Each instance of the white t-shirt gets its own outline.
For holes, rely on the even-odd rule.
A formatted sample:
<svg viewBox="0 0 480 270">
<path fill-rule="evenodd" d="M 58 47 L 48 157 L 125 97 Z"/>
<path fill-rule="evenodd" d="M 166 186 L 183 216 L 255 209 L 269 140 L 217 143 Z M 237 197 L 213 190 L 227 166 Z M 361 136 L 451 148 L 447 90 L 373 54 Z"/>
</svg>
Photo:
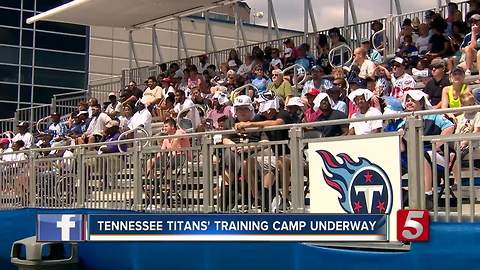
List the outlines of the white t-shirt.
<svg viewBox="0 0 480 270">
<path fill-rule="evenodd" d="M 425 51 L 428 51 L 429 45 L 430 35 L 426 36 L 428 37 L 418 37 L 415 43 L 415 45 L 418 49 L 418 52 L 421 53 Z"/>
<path fill-rule="evenodd" d="M 12 144 L 17 141 L 22 140 L 24 143 L 24 148 L 26 149 L 31 147 L 33 142 L 33 136 L 31 133 L 27 132 L 26 133 L 22 135 L 23 134 L 18 133 L 14 136 L 12 140 Z M 11 145 L 10 146 L 11 148 Z"/>
<path fill-rule="evenodd" d="M 146 108 L 142 110 L 135 113 L 129 121 L 128 123 L 128 127 L 131 131 L 132 130 L 142 125 L 143 125 L 143 128 L 147 131 L 149 135 L 152 135 L 152 131 L 151 127 L 152 117 L 151 113 Z"/>
<path fill-rule="evenodd" d="M 374 130 L 380 128 L 384 127 L 383 126 L 382 120 L 370 120 L 372 121 L 357 122 L 351 123 L 349 127 L 349 129 L 354 128 L 355 134 L 356 135 L 360 135 L 369 134 Z M 363 118 L 368 117 L 379 116 L 383 114 L 377 109 L 373 107 L 370 107 L 367 112 L 363 114 L 359 111 L 353 114 L 351 118 L 353 119 L 358 118 Z"/>
<path fill-rule="evenodd" d="M 8 149 L 4 151 L 5 156 L 4 154 L 2 157 L 2 161 L 7 162 L 15 162 L 22 161 L 27 159 L 27 156 L 23 153 L 14 153 L 13 149 L 12 148 L 8 148 Z M 10 153 L 12 154 L 7 154 Z"/>
<path fill-rule="evenodd" d="M 114 112 L 115 111 L 119 113 L 121 113 L 122 109 L 122 103 L 117 101 L 116 105 L 115 106 L 114 108 L 112 104 L 109 104 L 105 110 L 105 113 L 110 114 Z"/>
<path fill-rule="evenodd" d="M 416 83 L 414 79 L 410 74 L 404 73 L 404 74 L 397 78 L 396 78 L 393 74 L 391 79 L 392 83 L 392 90 L 390 95 L 396 98 L 400 99 L 403 97 L 404 93 L 408 91 L 415 88 Z"/>
<path fill-rule="evenodd" d="M 106 123 L 110 121 L 112 119 L 105 113 L 101 113 L 97 116 L 92 118 L 86 132 L 87 134 L 92 135 L 96 134 L 101 135 L 105 127 Z"/>
<path fill-rule="evenodd" d="M 365 79 L 371 75 L 374 75 L 375 69 L 375 64 L 371 60 L 365 59 L 361 66 L 359 67 L 360 69 L 360 71 L 358 75 L 360 78 Z"/>
<path fill-rule="evenodd" d="M 192 109 L 187 113 L 186 117 L 191 120 L 194 124 L 194 127 L 197 128 L 200 124 L 200 116 L 198 110 L 194 109 Z M 183 110 L 189 108 L 193 107 L 194 105 L 193 101 L 191 99 L 187 98 L 184 102 L 183 104 L 177 103 L 175 104 L 174 108 L 174 112 L 179 113 Z"/>
<path fill-rule="evenodd" d="M 163 89 L 161 87 L 157 86 L 153 89 L 148 88 L 143 92 L 143 96 L 141 100 L 142 103 L 148 106 L 149 105 L 153 103 L 156 99 L 159 99 L 164 98 L 165 94 Z"/>
</svg>

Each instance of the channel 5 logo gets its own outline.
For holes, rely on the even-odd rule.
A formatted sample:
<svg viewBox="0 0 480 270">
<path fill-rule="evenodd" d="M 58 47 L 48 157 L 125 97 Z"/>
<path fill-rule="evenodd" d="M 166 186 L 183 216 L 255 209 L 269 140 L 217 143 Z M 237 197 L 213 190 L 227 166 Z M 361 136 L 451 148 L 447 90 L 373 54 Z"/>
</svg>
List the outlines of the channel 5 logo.
<svg viewBox="0 0 480 270">
<path fill-rule="evenodd" d="M 80 214 L 37 214 L 37 241 L 81 241 L 85 240 L 84 233 L 84 216 Z"/>
<path fill-rule="evenodd" d="M 407 241 L 411 242 L 418 241 L 427 241 L 429 238 L 429 212 L 426 210 L 417 210 L 409 209 L 407 210 L 398 210 L 397 215 L 397 239 L 400 241 Z"/>
</svg>

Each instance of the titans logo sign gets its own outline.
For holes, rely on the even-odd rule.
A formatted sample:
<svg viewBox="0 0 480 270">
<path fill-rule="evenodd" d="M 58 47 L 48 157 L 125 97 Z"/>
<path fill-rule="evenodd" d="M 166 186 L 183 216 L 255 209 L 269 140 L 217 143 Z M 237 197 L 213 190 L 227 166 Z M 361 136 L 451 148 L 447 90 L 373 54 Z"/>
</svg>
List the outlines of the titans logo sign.
<svg viewBox="0 0 480 270">
<path fill-rule="evenodd" d="M 382 168 L 363 157 L 359 157 L 357 162 L 352 159 L 348 154 L 342 153 L 338 154 L 336 158 L 330 152 L 323 150 L 316 151 L 320 156 L 324 165 L 322 169 L 324 179 L 327 185 L 335 190 L 339 193 L 338 201 L 340 205 L 347 213 L 356 214 L 390 214 L 392 206 L 392 189 L 389 178 Z"/>
</svg>

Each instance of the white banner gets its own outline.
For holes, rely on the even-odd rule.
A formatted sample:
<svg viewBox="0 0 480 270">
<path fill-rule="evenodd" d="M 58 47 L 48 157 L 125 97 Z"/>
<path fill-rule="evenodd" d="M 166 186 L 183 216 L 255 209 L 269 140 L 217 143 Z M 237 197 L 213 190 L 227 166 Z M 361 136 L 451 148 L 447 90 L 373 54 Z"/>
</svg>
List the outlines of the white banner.
<svg viewBox="0 0 480 270">
<path fill-rule="evenodd" d="M 401 187 L 399 135 L 387 136 L 383 137 L 345 140 L 326 142 L 310 143 L 308 147 L 311 213 L 331 213 L 370 214 L 389 214 L 389 241 L 397 241 L 396 234 L 396 216 L 397 210 L 401 209 Z"/>
</svg>

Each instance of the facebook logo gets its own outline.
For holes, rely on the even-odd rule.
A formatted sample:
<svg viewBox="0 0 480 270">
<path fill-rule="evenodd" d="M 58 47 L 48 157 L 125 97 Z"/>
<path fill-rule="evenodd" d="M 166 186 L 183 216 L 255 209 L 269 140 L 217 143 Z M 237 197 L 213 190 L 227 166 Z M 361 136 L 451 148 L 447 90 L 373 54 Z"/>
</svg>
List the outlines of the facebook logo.
<svg viewBox="0 0 480 270">
<path fill-rule="evenodd" d="M 38 214 L 37 217 L 37 241 L 84 241 L 84 232 L 83 215 L 77 214 Z"/>
</svg>

